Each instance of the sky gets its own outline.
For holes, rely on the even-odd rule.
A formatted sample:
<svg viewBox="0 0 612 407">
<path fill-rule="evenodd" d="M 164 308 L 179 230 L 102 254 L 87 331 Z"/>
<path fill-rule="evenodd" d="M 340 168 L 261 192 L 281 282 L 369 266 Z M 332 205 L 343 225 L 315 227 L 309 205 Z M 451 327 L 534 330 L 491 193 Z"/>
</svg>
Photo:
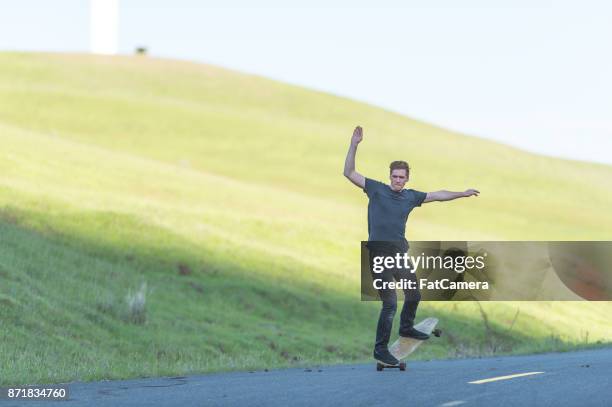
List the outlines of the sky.
<svg viewBox="0 0 612 407">
<path fill-rule="evenodd" d="M 152 56 L 176 58 L 209 63 L 359 100 L 462 133 L 491 139 L 546 155 L 612 164 L 612 2 L 604 0 L 558 1 L 545 0 L 379 1 L 273 1 L 119 0 L 118 50 L 123 54 L 132 54 L 137 46 L 146 46 Z M 88 52 L 90 45 L 89 0 L 3 0 L 0 4 L 0 50 Z"/>
</svg>

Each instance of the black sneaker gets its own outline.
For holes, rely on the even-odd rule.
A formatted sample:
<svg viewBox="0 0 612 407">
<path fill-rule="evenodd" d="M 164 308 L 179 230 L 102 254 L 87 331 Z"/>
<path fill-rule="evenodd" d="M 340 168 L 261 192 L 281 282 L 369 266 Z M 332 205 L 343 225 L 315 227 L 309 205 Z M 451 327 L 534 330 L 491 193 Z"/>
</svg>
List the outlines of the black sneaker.
<svg viewBox="0 0 612 407">
<path fill-rule="evenodd" d="M 430 336 L 427 334 L 417 330 L 413 327 L 409 328 L 409 329 L 402 331 L 399 332 L 399 335 L 403 337 L 407 337 L 416 339 L 420 340 L 424 340 L 429 339 Z"/>
<path fill-rule="evenodd" d="M 376 348 L 373 353 L 374 358 L 380 362 L 381 362 L 388 365 L 395 365 L 399 364 L 399 361 L 387 350 L 389 349 L 379 350 L 377 351 Z"/>
</svg>

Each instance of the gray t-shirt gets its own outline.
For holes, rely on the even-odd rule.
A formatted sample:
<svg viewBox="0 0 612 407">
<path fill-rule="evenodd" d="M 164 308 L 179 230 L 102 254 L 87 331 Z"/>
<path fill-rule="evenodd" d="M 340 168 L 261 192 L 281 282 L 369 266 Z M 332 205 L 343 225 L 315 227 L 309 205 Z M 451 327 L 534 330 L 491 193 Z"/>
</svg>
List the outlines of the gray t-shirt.
<svg viewBox="0 0 612 407">
<path fill-rule="evenodd" d="M 421 206 L 426 197 L 427 193 L 409 189 L 404 189 L 399 192 L 393 191 L 389 185 L 372 179 L 366 178 L 364 191 L 367 195 L 369 199 L 368 210 L 368 232 L 369 236 L 368 240 L 372 242 L 394 242 L 396 248 L 402 251 L 408 251 L 408 243 L 405 237 L 405 232 L 406 222 L 409 214 L 413 208 Z"/>
</svg>

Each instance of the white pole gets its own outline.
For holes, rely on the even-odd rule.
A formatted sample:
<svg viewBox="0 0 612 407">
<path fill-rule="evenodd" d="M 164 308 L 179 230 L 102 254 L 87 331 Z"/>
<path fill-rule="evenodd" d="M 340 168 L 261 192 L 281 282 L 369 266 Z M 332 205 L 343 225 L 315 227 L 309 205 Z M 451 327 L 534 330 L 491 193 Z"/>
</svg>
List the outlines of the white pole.
<svg viewBox="0 0 612 407">
<path fill-rule="evenodd" d="M 118 0 L 90 0 L 90 52 L 97 54 L 107 54 L 111 55 L 117 53 L 118 31 Z"/>
</svg>

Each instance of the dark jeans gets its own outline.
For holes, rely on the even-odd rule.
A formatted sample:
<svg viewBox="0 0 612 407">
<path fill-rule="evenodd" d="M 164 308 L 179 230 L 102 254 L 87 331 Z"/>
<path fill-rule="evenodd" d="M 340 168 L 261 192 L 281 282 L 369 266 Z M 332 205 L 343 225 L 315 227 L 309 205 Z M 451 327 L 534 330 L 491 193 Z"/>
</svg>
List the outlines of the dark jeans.
<svg viewBox="0 0 612 407">
<path fill-rule="evenodd" d="M 395 289 L 377 289 L 382 302 L 382 308 L 379 317 L 376 334 L 375 350 L 379 351 L 387 349 L 391 333 L 394 318 L 397 308 L 397 295 Z M 410 329 L 414 324 L 417 308 L 421 297 L 417 284 L 415 289 L 410 289 L 406 288 L 403 290 L 405 298 L 400 317 L 400 332 Z M 372 273 L 373 279 L 380 279 L 384 282 L 400 281 L 404 279 L 417 282 L 416 274 L 405 268 L 394 268 L 390 269 L 386 269 L 381 273 Z M 370 269 L 372 271 L 373 259 L 377 256 L 395 256 L 395 252 L 376 250 L 369 249 Z"/>
</svg>

